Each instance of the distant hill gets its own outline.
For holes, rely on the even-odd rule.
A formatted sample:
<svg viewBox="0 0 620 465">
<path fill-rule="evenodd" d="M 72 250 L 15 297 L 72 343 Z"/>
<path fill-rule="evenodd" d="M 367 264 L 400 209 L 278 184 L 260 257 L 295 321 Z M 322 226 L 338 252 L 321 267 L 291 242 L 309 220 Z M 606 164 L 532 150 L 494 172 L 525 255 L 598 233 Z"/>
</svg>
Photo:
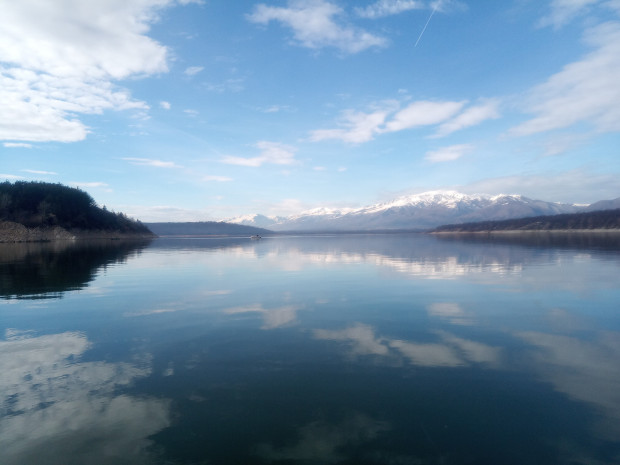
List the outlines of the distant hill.
<svg viewBox="0 0 620 465">
<path fill-rule="evenodd" d="M 570 230 L 620 230 L 620 209 L 598 211 L 523 218 L 500 221 L 488 221 L 446 225 L 435 228 L 432 232 L 484 232 L 507 231 L 547 231 Z"/>
<path fill-rule="evenodd" d="M 250 226 L 220 222 L 166 222 L 162 223 L 144 223 L 151 231 L 159 236 L 200 236 L 223 235 L 240 236 L 263 235 L 271 233 L 269 230 Z"/>
<path fill-rule="evenodd" d="M 129 236 L 153 236 L 152 232 L 143 224 L 124 215 L 99 207 L 91 196 L 80 189 L 52 183 L 19 181 L 12 183 L 7 181 L 0 184 L 0 241 L 15 241 L 44 240 L 56 238 L 94 237 Z"/>
</svg>

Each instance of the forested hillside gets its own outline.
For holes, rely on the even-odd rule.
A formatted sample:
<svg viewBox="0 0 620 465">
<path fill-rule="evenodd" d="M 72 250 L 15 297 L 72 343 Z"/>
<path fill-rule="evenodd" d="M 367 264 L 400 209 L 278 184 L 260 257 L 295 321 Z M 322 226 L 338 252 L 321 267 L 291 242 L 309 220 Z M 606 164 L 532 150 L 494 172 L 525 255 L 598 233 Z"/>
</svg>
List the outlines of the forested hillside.
<svg viewBox="0 0 620 465">
<path fill-rule="evenodd" d="M 0 221 L 14 222 L 30 228 L 59 226 L 68 230 L 90 230 L 113 231 L 124 233 L 130 233 L 151 234 L 147 227 L 138 221 L 133 220 L 122 213 L 116 213 L 100 207 L 89 194 L 79 189 L 53 183 L 17 181 L 13 183 L 7 182 L 0 183 Z"/>
<path fill-rule="evenodd" d="M 608 210 L 590 212 L 544 216 L 514 219 L 499 221 L 489 221 L 448 225 L 440 226 L 431 232 L 471 232 L 514 231 L 577 230 L 620 230 L 620 209 Z"/>
</svg>

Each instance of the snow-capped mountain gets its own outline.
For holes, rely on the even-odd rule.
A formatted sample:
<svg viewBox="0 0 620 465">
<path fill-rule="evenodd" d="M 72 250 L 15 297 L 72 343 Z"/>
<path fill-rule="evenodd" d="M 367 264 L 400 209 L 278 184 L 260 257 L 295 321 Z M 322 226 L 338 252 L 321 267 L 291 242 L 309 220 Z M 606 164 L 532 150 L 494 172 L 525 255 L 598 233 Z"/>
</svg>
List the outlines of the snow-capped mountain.
<svg viewBox="0 0 620 465">
<path fill-rule="evenodd" d="M 584 207 L 568 204 L 562 204 L 530 199 L 519 195 L 468 195 L 453 191 L 431 191 L 418 194 L 400 197 L 389 202 L 381 203 L 356 209 L 338 209 L 318 208 L 287 217 L 267 217 L 263 215 L 251 215 L 225 220 L 229 222 L 266 228 L 277 231 L 348 230 L 413 229 L 426 229 L 445 224 L 507 219 L 543 215 L 580 212 Z"/>
</svg>

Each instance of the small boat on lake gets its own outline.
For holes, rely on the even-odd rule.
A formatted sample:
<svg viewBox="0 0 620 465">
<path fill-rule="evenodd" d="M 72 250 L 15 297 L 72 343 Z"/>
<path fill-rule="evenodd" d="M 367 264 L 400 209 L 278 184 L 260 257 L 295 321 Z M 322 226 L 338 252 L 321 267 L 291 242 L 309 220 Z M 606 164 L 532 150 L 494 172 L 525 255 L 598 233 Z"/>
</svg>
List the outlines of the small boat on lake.
<svg viewBox="0 0 620 465">
<path fill-rule="evenodd" d="M 261 236 L 259 235 L 252 235 L 250 238 L 253 240 L 257 240 L 261 239 Z"/>
</svg>

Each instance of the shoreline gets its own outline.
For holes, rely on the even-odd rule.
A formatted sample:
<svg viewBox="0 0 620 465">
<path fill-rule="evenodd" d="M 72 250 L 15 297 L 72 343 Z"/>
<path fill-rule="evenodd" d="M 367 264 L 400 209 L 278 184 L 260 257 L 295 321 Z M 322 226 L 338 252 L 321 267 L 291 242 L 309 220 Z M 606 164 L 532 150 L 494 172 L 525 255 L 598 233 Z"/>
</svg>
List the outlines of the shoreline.
<svg viewBox="0 0 620 465">
<path fill-rule="evenodd" d="M 444 235 L 512 235 L 535 234 L 598 234 L 620 234 L 620 229 L 616 228 L 611 229 L 559 229 L 521 230 L 517 229 L 513 230 L 491 230 L 469 231 L 458 230 L 450 231 L 430 231 L 429 234 Z"/>
<path fill-rule="evenodd" d="M 157 237 L 155 234 L 128 233 L 117 231 L 91 230 L 68 230 L 59 226 L 29 228 L 22 224 L 8 221 L 0 221 L 0 243 L 30 243 L 43 242 L 66 241 L 74 241 L 94 239 L 107 239 L 111 240 L 128 239 L 151 239 Z"/>
</svg>

